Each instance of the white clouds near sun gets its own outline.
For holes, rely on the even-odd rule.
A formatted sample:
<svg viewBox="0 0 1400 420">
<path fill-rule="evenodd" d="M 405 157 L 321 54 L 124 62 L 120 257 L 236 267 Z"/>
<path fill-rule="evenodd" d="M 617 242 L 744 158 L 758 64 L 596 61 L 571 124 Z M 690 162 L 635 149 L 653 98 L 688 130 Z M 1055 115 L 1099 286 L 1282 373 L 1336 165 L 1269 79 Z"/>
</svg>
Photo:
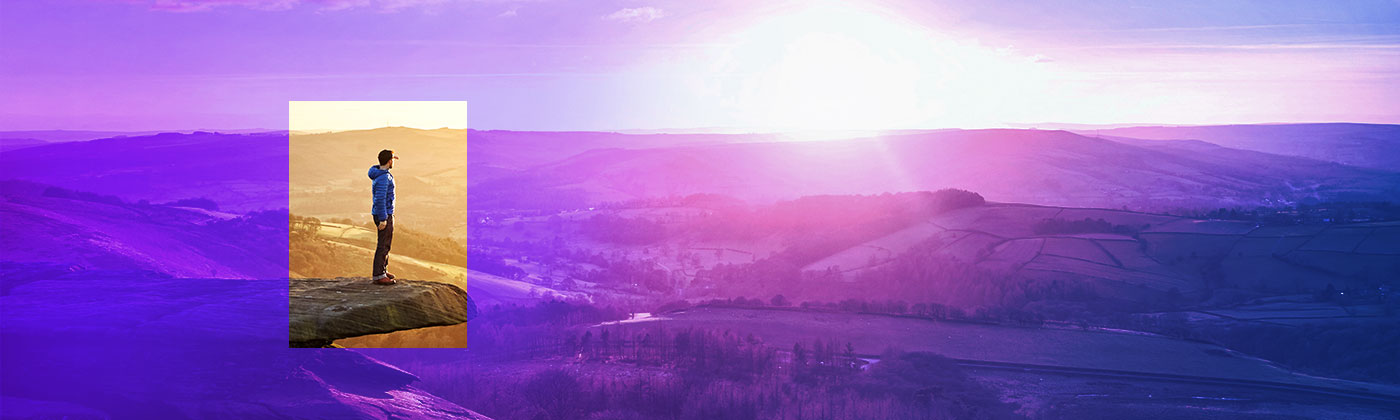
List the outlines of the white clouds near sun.
<svg viewBox="0 0 1400 420">
<path fill-rule="evenodd" d="M 604 20 L 618 21 L 623 22 L 637 22 L 642 23 L 649 22 L 666 16 L 665 11 L 659 8 L 648 6 L 643 7 L 631 8 L 624 8 L 608 14 L 603 17 Z"/>
<path fill-rule="evenodd" d="M 998 125 L 1028 108 L 1047 106 L 1046 101 L 1056 88 L 1050 83 L 1055 71 L 1043 58 L 1007 48 L 992 48 L 946 35 L 878 9 L 868 9 L 832 1 L 777 14 L 734 32 L 729 41 L 715 48 L 707 92 L 729 102 L 753 126 L 780 129 L 866 129 L 941 126 L 973 127 Z"/>
</svg>

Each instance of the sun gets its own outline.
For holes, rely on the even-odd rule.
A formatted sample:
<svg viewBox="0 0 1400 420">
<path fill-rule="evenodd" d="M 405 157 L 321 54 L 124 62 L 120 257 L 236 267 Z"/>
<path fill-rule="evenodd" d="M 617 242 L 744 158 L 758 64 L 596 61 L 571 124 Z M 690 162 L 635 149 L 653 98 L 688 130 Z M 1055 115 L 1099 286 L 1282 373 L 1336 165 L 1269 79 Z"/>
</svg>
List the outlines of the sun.
<svg viewBox="0 0 1400 420">
<path fill-rule="evenodd" d="M 718 72 L 726 84 L 722 90 L 735 109 L 755 126 L 786 130 L 827 130 L 997 126 L 1046 86 L 1036 85 L 1047 78 L 1035 61 L 1006 49 L 994 49 L 954 39 L 884 11 L 837 3 L 822 3 L 769 18 L 733 33 L 734 42 L 723 47 Z"/>
</svg>

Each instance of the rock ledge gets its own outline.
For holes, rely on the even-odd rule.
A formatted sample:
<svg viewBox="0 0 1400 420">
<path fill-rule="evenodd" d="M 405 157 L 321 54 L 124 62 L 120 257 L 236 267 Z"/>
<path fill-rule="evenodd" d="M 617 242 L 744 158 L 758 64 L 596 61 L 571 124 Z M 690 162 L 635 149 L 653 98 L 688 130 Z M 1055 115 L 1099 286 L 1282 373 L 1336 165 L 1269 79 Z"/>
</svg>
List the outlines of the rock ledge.
<svg viewBox="0 0 1400 420">
<path fill-rule="evenodd" d="M 434 326 L 453 325 L 465 322 L 476 317 L 478 311 L 465 290 L 452 284 L 429 281 L 399 279 L 398 285 L 374 285 L 368 277 L 342 277 L 333 279 L 295 278 L 290 280 L 290 337 L 290 347 L 323 347 L 338 339 Z"/>
</svg>

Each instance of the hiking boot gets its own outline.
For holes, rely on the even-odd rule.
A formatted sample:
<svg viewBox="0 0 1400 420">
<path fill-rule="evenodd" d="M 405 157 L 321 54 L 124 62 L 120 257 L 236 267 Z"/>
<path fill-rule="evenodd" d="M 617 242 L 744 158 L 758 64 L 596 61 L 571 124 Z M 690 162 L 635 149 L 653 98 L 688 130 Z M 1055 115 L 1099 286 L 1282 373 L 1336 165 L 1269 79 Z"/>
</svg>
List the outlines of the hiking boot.
<svg viewBox="0 0 1400 420">
<path fill-rule="evenodd" d="M 377 280 L 373 280 L 374 284 L 383 285 L 391 285 L 396 283 L 396 280 L 390 277 L 384 277 Z"/>
<path fill-rule="evenodd" d="M 395 277 L 393 274 L 386 271 L 385 274 L 385 275 L 388 279 L 392 280 L 396 279 L 396 275 Z"/>
</svg>

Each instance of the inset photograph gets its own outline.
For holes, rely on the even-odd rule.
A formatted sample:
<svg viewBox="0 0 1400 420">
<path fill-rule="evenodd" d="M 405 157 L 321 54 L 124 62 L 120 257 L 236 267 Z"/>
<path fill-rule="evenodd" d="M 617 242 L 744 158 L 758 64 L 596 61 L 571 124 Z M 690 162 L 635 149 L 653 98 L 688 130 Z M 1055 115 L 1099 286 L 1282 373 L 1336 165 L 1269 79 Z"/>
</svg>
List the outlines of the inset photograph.
<svg viewBox="0 0 1400 420">
<path fill-rule="evenodd" d="M 467 292 L 468 157 L 467 106 L 466 101 L 294 101 L 289 103 L 289 197 L 290 219 L 289 262 L 289 346 L 294 347 L 417 348 L 436 347 L 466 348 L 467 322 L 477 315 L 476 305 Z"/>
</svg>

